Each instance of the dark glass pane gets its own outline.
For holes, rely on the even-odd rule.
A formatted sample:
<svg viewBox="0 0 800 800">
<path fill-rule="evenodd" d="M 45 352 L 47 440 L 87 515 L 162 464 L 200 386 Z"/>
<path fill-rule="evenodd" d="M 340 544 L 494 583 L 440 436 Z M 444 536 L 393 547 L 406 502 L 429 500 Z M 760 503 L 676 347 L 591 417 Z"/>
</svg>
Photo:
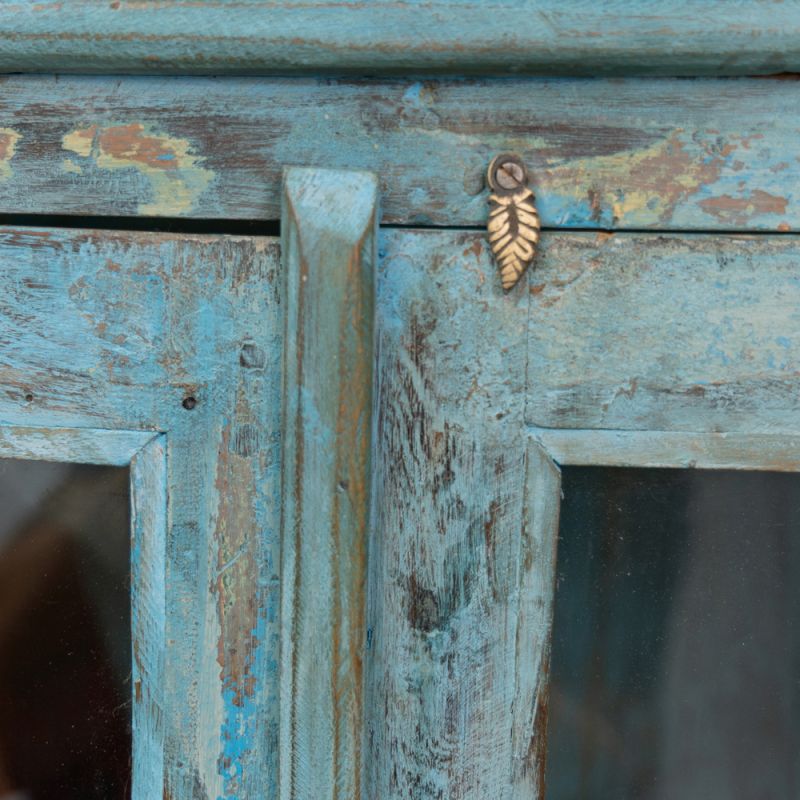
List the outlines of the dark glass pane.
<svg viewBox="0 0 800 800">
<path fill-rule="evenodd" d="M 128 469 L 0 459 L 0 799 L 43 800 L 124 800 L 129 797 L 131 740 L 130 711 L 130 570 Z"/>
<path fill-rule="evenodd" d="M 800 475 L 784 474 L 590 468 L 564 469 L 554 628 L 547 776 L 547 800 L 788 800 L 800 794 Z"/>
</svg>

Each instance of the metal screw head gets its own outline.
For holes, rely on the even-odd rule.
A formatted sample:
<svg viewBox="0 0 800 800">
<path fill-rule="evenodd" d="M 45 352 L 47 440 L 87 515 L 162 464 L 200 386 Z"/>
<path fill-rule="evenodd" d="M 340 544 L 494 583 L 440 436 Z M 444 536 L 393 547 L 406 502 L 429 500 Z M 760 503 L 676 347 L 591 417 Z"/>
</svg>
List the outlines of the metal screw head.
<svg viewBox="0 0 800 800">
<path fill-rule="evenodd" d="M 519 164 L 512 162 L 505 162 L 499 165 L 495 173 L 498 184 L 504 188 L 509 189 L 513 189 L 521 186 L 524 178 L 524 172 Z"/>
<path fill-rule="evenodd" d="M 527 184 L 527 171 L 520 157 L 515 154 L 506 153 L 497 156 L 491 162 L 488 173 L 488 180 L 492 190 L 515 191 Z"/>
</svg>

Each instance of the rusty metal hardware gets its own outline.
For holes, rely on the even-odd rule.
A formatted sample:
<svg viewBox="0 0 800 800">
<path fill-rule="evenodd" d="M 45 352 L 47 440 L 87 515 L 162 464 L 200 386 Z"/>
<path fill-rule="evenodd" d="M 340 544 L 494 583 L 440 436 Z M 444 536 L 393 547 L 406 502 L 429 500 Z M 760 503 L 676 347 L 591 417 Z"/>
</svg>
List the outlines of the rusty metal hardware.
<svg viewBox="0 0 800 800">
<path fill-rule="evenodd" d="M 534 194 L 528 186 L 528 172 L 522 159 L 516 154 L 505 153 L 495 157 L 489 166 L 487 180 L 492 193 L 489 198 L 490 210 L 487 226 L 490 245 L 500 273 L 503 289 L 508 291 L 514 287 L 533 261 L 539 239 L 540 221 L 534 202 Z"/>
</svg>

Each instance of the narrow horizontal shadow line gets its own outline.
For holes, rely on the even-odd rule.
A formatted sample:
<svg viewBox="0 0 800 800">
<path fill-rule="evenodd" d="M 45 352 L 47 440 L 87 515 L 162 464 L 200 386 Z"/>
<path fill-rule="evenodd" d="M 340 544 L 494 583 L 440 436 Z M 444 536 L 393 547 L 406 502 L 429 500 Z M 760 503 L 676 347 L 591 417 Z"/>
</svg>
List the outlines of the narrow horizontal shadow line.
<svg viewBox="0 0 800 800">
<path fill-rule="evenodd" d="M 0 214 L 0 227 L 31 227 L 73 229 L 90 229 L 173 233 L 180 234 L 237 235 L 254 236 L 280 236 L 280 224 L 278 220 L 244 220 L 153 217 L 53 215 L 49 214 Z"/>
<path fill-rule="evenodd" d="M 280 236 L 280 220 L 127 216 L 30 214 L 0 213 L 0 227 L 28 227 L 74 229 L 88 229 L 195 234 L 251 236 Z M 728 236 L 765 236 L 774 237 L 797 236 L 800 230 L 780 231 L 737 229 L 716 230 L 696 229 L 687 230 L 671 229 L 576 227 L 560 227 L 542 226 L 542 232 L 545 236 L 556 233 L 658 236 L 712 236 L 722 238 Z M 410 223 L 380 225 L 383 230 L 434 231 L 444 232 L 449 231 L 480 234 L 486 232 L 485 227 L 472 225 L 441 225 Z"/>
</svg>

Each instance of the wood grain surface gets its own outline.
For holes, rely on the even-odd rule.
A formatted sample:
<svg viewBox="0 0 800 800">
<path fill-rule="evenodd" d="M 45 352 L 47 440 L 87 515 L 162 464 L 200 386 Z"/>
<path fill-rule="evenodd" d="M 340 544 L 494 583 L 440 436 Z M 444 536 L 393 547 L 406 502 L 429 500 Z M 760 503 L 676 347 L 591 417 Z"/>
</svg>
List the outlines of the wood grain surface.
<svg viewBox="0 0 800 800">
<path fill-rule="evenodd" d="M 196 73 L 239 73 L 354 72 L 371 74 L 402 71 L 506 74 L 524 72 L 555 74 L 759 74 L 800 69 L 800 12 L 795 3 L 764 0 L 672 0 L 655 5 L 618 0 L 598 4 L 582 0 L 566 3 L 555 0 L 414 0 L 341 3 L 321 0 L 207 0 L 189 3 L 178 0 L 122 0 L 100 3 L 89 0 L 33 3 L 5 0 L 0 5 L 0 69 L 6 71 Z"/>
<path fill-rule="evenodd" d="M 378 278 L 376 435 L 374 482 L 375 529 L 370 559 L 370 586 L 367 747 L 365 761 L 368 798 L 449 798 L 453 800 L 538 797 L 543 740 L 547 602 L 554 528 L 549 526 L 558 475 L 545 455 L 528 449 L 520 394 L 525 383 L 526 337 L 529 296 L 526 290 L 503 295 L 483 237 L 467 233 L 402 231 L 384 233 Z"/>
<path fill-rule="evenodd" d="M 504 151 L 518 152 L 528 165 L 543 226 L 566 228 L 783 231 L 800 229 L 800 161 L 795 157 L 800 125 L 796 80 L 468 80 L 172 79 L 10 76 L 0 80 L 0 213 L 181 217 L 205 219 L 278 220 L 280 213 L 280 181 L 284 165 L 370 170 L 380 177 L 383 224 L 484 227 L 488 213 L 485 174 L 491 158 Z"/>
</svg>

